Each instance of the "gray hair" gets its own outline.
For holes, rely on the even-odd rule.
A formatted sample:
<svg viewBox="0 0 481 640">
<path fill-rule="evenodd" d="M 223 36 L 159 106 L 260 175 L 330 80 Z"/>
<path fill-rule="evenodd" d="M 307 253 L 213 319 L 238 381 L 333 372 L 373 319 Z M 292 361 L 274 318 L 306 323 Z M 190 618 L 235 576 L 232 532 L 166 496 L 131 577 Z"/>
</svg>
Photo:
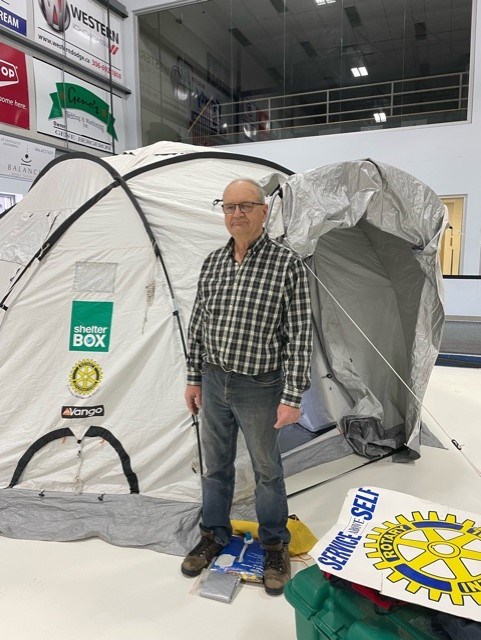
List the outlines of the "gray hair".
<svg viewBox="0 0 481 640">
<path fill-rule="evenodd" d="M 241 182 L 245 182 L 250 184 L 255 187 L 259 203 L 265 204 L 265 193 L 262 187 L 254 180 L 250 178 L 238 178 L 233 180 L 225 187 L 224 191 L 233 184 Z"/>
</svg>

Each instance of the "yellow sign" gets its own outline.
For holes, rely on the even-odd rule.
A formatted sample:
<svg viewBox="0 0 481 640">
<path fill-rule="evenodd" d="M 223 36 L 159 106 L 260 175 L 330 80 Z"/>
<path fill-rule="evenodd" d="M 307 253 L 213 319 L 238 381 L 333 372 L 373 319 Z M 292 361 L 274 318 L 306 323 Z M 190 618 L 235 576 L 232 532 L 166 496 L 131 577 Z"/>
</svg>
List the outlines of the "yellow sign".
<svg viewBox="0 0 481 640">
<path fill-rule="evenodd" d="M 413 512 L 411 520 L 402 515 L 395 516 L 398 524 L 388 521 L 373 529 L 374 533 L 367 533 L 366 538 L 373 541 L 364 543 L 365 548 L 371 550 L 366 554 L 369 558 L 380 559 L 375 565 L 378 570 L 388 569 L 392 572 L 386 577 L 392 582 L 397 582 L 403 579 L 409 580 L 405 590 L 415 594 L 423 587 L 427 589 L 429 599 L 438 602 L 443 594 L 447 594 L 454 605 L 463 605 L 465 597 L 470 597 L 481 606 L 481 529 L 475 526 L 475 521 L 467 519 L 459 523 L 453 514 L 447 514 L 445 519 L 441 519 L 436 511 L 429 511 L 427 518 L 422 516 L 420 512 Z"/>
</svg>

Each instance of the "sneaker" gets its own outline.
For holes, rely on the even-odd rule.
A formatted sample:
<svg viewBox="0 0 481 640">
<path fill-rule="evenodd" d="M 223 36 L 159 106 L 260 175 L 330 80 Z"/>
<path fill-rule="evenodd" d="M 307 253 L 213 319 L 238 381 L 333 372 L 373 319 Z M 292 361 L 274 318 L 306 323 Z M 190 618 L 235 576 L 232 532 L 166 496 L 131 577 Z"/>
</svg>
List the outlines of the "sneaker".
<svg viewBox="0 0 481 640">
<path fill-rule="evenodd" d="M 280 542 L 278 544 L 272 545 L 262 545 L 266 553 L 264 568 L 264 585 L 266 593 L 270 595 L 282 595 L 285 585 L 289 580 L 291 576 L 291 570 L 289 548 L 287 544 Z"/>
<path fill-rule="evenodd" d="M 213 558 L 220 552 L 223 546 L 215 541 L 213 531 L 202 529 L 202 536 L 200 541 L 188 554 L 184 559 L 181 566 L 181 570 L 184 575 L 190 577 L 198 576 L 204 568 L 208 566 Z"/>
</svg>

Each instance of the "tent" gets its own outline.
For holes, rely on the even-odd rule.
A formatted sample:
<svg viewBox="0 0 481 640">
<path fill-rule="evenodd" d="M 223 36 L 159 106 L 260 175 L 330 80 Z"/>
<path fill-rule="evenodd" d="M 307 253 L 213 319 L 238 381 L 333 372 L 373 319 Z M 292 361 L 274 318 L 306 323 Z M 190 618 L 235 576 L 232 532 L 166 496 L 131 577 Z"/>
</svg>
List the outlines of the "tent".
<svg viewBox="0 0 481 640">
<path fill-rule="evenodd" d="M 282 433 L 286 475 L 350 454 L 364 461 L 407 446 L 410 456 L 419 456 L 421 399 L 437 354 L 443 321 L 437 249 L 444 222 L 444 206 L 429 188 L 400 170 L 370 161 L 342 163 L 295 175 L 283 167 L 257 158 L 171 143 L 159 143 L 104 160 L 79 152 L 57 158 L 44 169 L 24 199 L 0 217 L 0 532 L 12 537 L 67 541 L 96 535 L 117 545 L 141 546 L 181 555 L 196 539 L 199 516 L 201 459 L 195 427 L 184 404 L 186 331 L 201 265 L 207 254 L 228 239 L 222 215 L 211 207 L 231 179 L 248 176 L 260 182 L 271 197 L 268 230 L 305 258 L 310 273 L 315 339 L 312 389 L 304 395 L 302 420 Z M 246 450 L 240 441 L 234 516 L 253 519 L 252 474 Z M 391 371 L 367 340 L 371 339 L 396 372 Z"/>
</svg>

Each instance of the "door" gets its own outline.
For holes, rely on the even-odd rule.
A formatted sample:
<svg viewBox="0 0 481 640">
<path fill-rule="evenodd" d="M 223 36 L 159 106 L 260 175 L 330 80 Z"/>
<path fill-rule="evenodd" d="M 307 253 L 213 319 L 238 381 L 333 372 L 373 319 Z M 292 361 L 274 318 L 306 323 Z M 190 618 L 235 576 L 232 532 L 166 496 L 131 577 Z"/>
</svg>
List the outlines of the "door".
<svg viewBox="0 0 481 640">
<path fill-rule="evenodd" d="M 458 197 L 441 197 L 442 202 L 447 206 L 449 218 L 449 225 L 446 229 L 441 243 L 440 258 L 443 275 L 459 275 L 460 269 L 461 244 L 463 220 L 464 206 L 465 199 L 462 195 Z"/>
</svg>

